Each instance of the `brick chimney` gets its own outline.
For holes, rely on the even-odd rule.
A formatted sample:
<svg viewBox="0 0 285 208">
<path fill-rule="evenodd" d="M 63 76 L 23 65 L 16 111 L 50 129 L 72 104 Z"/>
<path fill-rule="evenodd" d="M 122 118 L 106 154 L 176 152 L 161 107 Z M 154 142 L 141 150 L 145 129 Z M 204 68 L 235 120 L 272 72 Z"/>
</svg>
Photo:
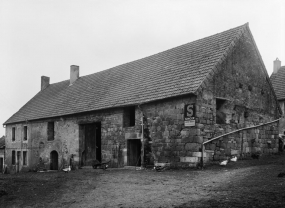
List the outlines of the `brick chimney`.
<svg viewBox="0 0 285 208">
<path fill-rule="evenodd" d="M 277 57 L 276 60 L 275 59 L 273 66 L 274 64 L 273 73 L 277 73 L 278 71 L 281 67 L 281 62 Z"/>
<path fill-rule="evenodd" d="M 50 82 L 50 78 L 45 76 L 41 76 L 41 91 L 48 87 L 50 83 L 48 82 Z"/>
<path fill-rule="evenodd" d="M 79 77 L 79 66 L 73 65 L 71 65 L 70 70 L 70 85 L 72 85 Z"/>
</svg>

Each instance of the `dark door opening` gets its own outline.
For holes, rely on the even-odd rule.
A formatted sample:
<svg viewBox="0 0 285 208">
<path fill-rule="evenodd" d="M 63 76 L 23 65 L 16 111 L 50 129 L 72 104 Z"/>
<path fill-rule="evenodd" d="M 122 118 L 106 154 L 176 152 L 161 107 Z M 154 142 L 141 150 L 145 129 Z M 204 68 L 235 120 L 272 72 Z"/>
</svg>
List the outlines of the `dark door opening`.
<svg viewBox="0 0 285 208">
<path fill-rule="evenodd" d="M 131 139 L 127 140 L 127 150 L 128 166 L 140 166 L 141 164 L 141 141 L 138 139 Z"/>
<path fill-rule="evenodd" d="M 19 151 L 17 151 L 17 167 L 16 172 L 19 172 L 20 170 L 20 166 L 21 152 Z"/>
<path fill-rule="evenodd" d="M 95 123 L 87 124 L 82 125 L 82 126 L 84 130 L 84 139 L 82 155 L 81 162 L 82 166 L 91 166 L 93 160 L 97 160 L 100 162 L 102 162 L 101 151 L 101 123 L 99 122 Z"/>
<path fill-rule="evenodd" d="M 4 172 L 3 171 L 3 162 L 4 164 L 3 159 L 4 158 L 0 158 L 0 173 Z"/>
<path fill-rule="evenodd" d="M 50 170 L 58 170 L 58 153 L 56 151 L 52 151 L 50 154 Z"/>
</svg>

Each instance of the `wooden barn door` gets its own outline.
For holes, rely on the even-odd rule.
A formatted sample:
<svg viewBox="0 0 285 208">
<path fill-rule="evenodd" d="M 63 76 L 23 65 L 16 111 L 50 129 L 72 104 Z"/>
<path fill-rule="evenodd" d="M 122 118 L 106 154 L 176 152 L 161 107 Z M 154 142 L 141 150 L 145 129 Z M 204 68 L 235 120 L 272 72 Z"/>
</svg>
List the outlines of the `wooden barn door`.
<svg viewBox="0 0 285 208">
<path fill-rule="evenodd" d="M 83 165 L 87 166 L 91 166 L 93 160 L 99 160 L 97 161 L 101 162 L 101 123 L 94 123 L 90 124 L 84 124 L 84 132 L 85 136 L 84 147 L 84 153 L 82 157 L 83 161 Z"/>
<path fill-rule="evenodd" d="M 140 166 L 141 164 L 141 141 L 138 139 L 131 139 L 127 140 L 127 150 L 128 166 Z"/>
</svg>

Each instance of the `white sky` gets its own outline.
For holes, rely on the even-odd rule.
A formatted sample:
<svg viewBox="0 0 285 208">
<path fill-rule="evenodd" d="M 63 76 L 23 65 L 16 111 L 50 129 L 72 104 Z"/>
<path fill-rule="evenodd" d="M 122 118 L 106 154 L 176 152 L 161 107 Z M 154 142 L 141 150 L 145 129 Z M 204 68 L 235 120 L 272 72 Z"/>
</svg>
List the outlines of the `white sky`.
<svg viewBox="0 0 285 208">
<path fill-rule="evenodd" d="M 140 0 L 84 0 L 0 0 L 0 120 L 1 125 L 40 90 L 40 79 L 42 75 L 49 76 L 52 84 L 69 78 L 70 65 L 80 65 L 80 76 L 89 74 L 154 54 L 176 46 L 197 40 L 249 22 L 250 28 L 270 76 L 273 69 L 273 61 L 278 57 L 285 64 L 285 0 L 279 0 Z M 5 135 L 5 129 L 0 126 L 0 136 Z"/>
</svg>

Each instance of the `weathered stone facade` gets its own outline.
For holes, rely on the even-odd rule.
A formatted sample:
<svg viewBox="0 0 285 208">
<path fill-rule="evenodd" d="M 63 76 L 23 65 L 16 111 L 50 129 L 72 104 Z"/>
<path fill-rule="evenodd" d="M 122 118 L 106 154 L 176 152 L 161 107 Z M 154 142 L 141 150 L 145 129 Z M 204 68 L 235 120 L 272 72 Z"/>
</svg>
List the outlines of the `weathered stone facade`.
<svg viewBox="0 0 285 208">
<path fill-rule="evenodd" d="M 213 70 L 207 76 L 195 93 L 188 93 L 173 97 L 133 105 L 134 112 L 125 111 L 131 106 L 120 107 L 46 119 L 28 121 L 16 124 L 7 124 L 6 129 L 6 163 L 11 172 L 32 169 L 38 166 L 41 158 L 42 167 L 49 169 L 54 161 L 51 157 L 54 152 L 56 157 L 58 169 L 65 167 L 72 161 L 75 168 L 88 163 L 84 159 L 88 151 L 86 145 L 88 128 L 92 128 L 86 124 L 94 124 L 94 132 L 88 132 L 95 135 L 99 142 L 89 141 L 93 146 L 94 158 L 104 161 L 110 161 L 110 167 L 118 167 L 139 165 L 140 152 L 142 136 L 142 118 L 143 116 L 144 146 L 144 160 L 146 164 L 151 164 L 155 161 L 162 162 L 169 162 L 172 167 L 193 167 L 200 163 L 202 155 L 201 151 L 202 143 L 217 136 L 247 127 L 263 124 L 278 118 L 279 113 L 278 103 L 252 37 L 248 30 L 233 44 L 222 59 L 218 62 Z M 218 140 L 206 144 L 205 161 L 222 160 L 232 155 L 247 156 L 253 153 L 267 154 L 278 151 L 278 122 L 248 130 L 243 131 L 223 137 Z M 185 126 L 184 110 L 186 104 L 194 104 L 196 113 L 195 118 L 195 126 L 191 127 Z M 53 123 L 54 139 L 50 140 L 48 134 L 49 122 Z M 27 165 L 22 165 L 23 151 L 27 152 Z M 27 126 L 27 141 L 24 141 L 24 126 Z M 12 141 L 13 128 L 15 128 L 15 141 Z M 12 150 L 16 159 L 12 163 Z M 127 116 L 135 115 L 128 121 Z M 198 71 L 200 66 L 196 66 Z"/>
</svg>

